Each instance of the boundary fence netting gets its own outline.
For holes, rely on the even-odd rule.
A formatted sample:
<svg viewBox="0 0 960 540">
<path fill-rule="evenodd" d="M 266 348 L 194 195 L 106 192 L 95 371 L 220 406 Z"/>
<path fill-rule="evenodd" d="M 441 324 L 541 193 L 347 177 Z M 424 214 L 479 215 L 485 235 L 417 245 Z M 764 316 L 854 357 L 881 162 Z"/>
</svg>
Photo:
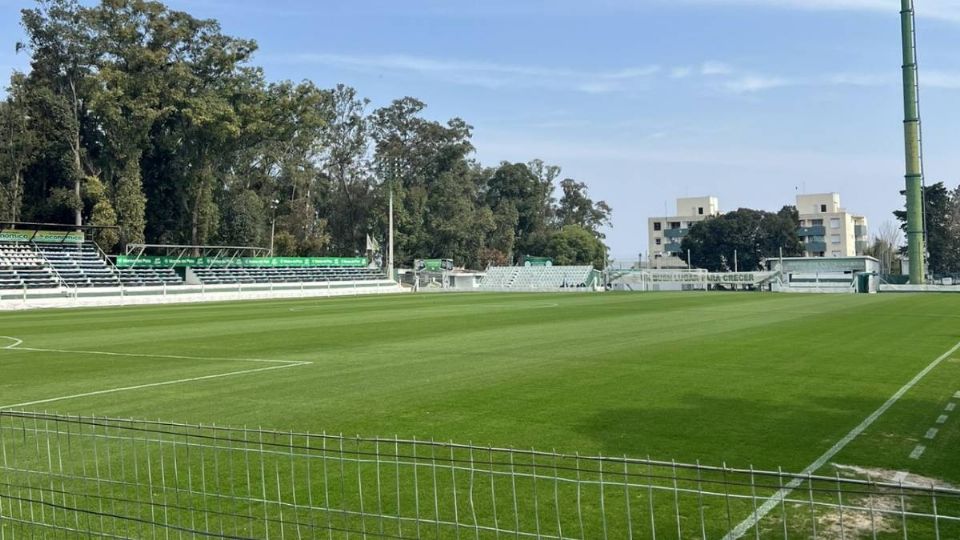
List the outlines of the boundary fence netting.
<svg viewBox="0 0 960 540">
<path fill-rule="evenodd" d="M 960 490 L 908 480 L 880 481 L 859 475 L 819 476 L 617 457 L 587 456 L 414 440 L 371 438 L 13 411 L 0 411 L 0 538 L 160 538 L 301 539 L 368 538 L 545 539 L 698 538 L 960 538 Z"/>
</svg>

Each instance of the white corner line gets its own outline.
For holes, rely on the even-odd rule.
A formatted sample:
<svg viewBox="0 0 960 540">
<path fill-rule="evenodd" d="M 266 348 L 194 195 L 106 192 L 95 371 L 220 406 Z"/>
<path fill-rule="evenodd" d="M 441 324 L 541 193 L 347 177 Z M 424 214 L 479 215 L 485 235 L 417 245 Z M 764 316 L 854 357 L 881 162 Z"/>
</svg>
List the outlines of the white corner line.
<svg viewBox="0 0 960 540">
<path fill-rule="evenodd" d="M 732 540 L 741 538 L 793 491 L 797 487 L 804 481 L 803 476 L 810 475 L 817 471 L 871 425 L 921 380 L 941 363 L 960 349 L 960 341 L 950 349 L 932 362 L 912 379 L 904 385 L 875 411 L 854 428 L 783 487 L 770 497 L 758 508 L 725 535 L 722 540 Z M 960 398 L 960 390 L 954 396 Z"/>
<path fill-rule="evenodd" d="M 2 348 L 6 349 L 14 349 L 24 342 L 20 339 L 8 336 L 0 336 L 0 339 L 5 339 L 14 342 Z"/>
<path fill-rule="evenodd" d="M 139 385 L 115 388 L 57 397 L 8 405 L 0 405 L 0 410 L 26 407 L 60 401 L 142 389 L 159 387 L 221 378 L 289 368 L 298 367 L 311 364 L 311 362 L 292 362 L 288 364 L 216 374 Z"/>
</svg>

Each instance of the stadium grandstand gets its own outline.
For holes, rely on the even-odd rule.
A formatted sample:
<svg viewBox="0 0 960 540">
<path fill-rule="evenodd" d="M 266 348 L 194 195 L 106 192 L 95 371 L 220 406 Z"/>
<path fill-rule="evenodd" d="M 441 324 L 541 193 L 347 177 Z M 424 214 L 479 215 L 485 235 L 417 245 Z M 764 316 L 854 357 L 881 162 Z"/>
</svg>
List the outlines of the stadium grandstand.
<svg viewBox="0 0 960 540">
<path fill-rule="evenodd" d="M 491 267 L 487 269 L 486 274 L 479 285 L 479 290 L 486 291 L 585 291 L 596 290 L 603 285 L 599 273 L 592 266 L 513 266 L 509 267 Z"/>
<path fill-rule="evenodd" d="M 130 244 L 125 255 L 109 257 L 83 231 L 67 225 L 35 224 L 15 224 L 21 228 L 0 229 L 0 308 L 47 307 L 92 304 L 85 300 L 96 299 L 96 304 L 186 301 L 399 292 L 400 287 L 386 276 L 382 269 L 370 266 L 364 257 L 270 257 L 267 249 L 252 247 L 184 246 Z M 156 251 L 163 255 L 146 255 Z"/>
</svg>

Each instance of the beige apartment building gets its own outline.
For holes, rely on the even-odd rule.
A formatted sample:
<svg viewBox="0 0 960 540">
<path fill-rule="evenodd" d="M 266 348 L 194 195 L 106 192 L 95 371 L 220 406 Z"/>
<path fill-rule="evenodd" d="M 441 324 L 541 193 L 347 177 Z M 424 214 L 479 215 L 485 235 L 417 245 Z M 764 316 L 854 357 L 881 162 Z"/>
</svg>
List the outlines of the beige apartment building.
<svg viewBox="0 0 960 540">
<path fill-rule="evenodd" d="M 676 199 L 676 215 L 671 216 L 653 217 L 648 219 L 648 254 L 650 259 L 680 257 L 680 245 L 691 225 L 712 216 L 720 215 L 718 199 L 712 196 L 701 197 L 682 198 Z"/>
<path fill-rule="evenodd" d="M 796 201 L 800 222 L 798 235 L 805 246 L 805 257 L 850 257 L 862 255 L 867 246 L 867 221 L 865 217 L 850 213 L 841 207 L 839 193 L 797 195 Z M 712 196 L 681 198 L 676 200 L 676 215 L 670 216 L 652 217 L 648 219 L 648 257 L 651 265 L 662 263 L 668 266 L 685 258 L 680 246 L 683 238 L 693 224 L 720 213 L 718 199 Z"/>
<path fill-rule="evenodd" d="M 799 212 L 800 226 L 798 234 L 805 247 L 805 257 L 849 257 L 862 255 L 867 246 L 868 239 L 867 222 L 866 217 L 848 213 L 841 205 L 839 193 L 797 195 L 796 206 Z"/>
</svg>

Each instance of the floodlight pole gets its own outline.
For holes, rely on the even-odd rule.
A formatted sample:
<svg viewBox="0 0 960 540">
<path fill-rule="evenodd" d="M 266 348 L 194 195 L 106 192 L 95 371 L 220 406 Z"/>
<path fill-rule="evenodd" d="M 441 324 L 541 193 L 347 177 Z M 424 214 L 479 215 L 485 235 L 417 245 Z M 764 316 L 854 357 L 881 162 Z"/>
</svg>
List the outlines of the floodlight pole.
<svg viewBox="0 0 960 540">
<path fill-rule="evenodd" d="M 393 203 L 393 194 L 392 183 L 391 183 L 389 195 L 389 230 L 388 237 L 389 235 L 388 260 L 388 276 L 392 281 L 394 278 L 394 226 Z"/>
<path fill-rule="evenodd" d="M 271 223 L 270 245 L 269 250 L 269 256 L 273 257 L 274 255 L 275 225 L 276 221 L 277 207 L 278 209 L 280 203 L 279 199 L 275 199 L 271 201 L 272 218 Z"/>
<path fill-rule="evenodd" d="M 910 284 L 921 284 L 925 282 L 925 236 L 923 197 L 923 177 L 921 124 L 919 106 L 918 72 L 916 47 L 914 7 L 913 0 L 901 0 L 901 19 L 903 66 L 904 128 L 906 172 L 906 192 L 907 230 Z"/>
<path fill-rule="evenodd" d="M 734 251 L 734 272 L 737 273 L 738 271 L 738 253 L 736 249 Z"/>
</svg>

